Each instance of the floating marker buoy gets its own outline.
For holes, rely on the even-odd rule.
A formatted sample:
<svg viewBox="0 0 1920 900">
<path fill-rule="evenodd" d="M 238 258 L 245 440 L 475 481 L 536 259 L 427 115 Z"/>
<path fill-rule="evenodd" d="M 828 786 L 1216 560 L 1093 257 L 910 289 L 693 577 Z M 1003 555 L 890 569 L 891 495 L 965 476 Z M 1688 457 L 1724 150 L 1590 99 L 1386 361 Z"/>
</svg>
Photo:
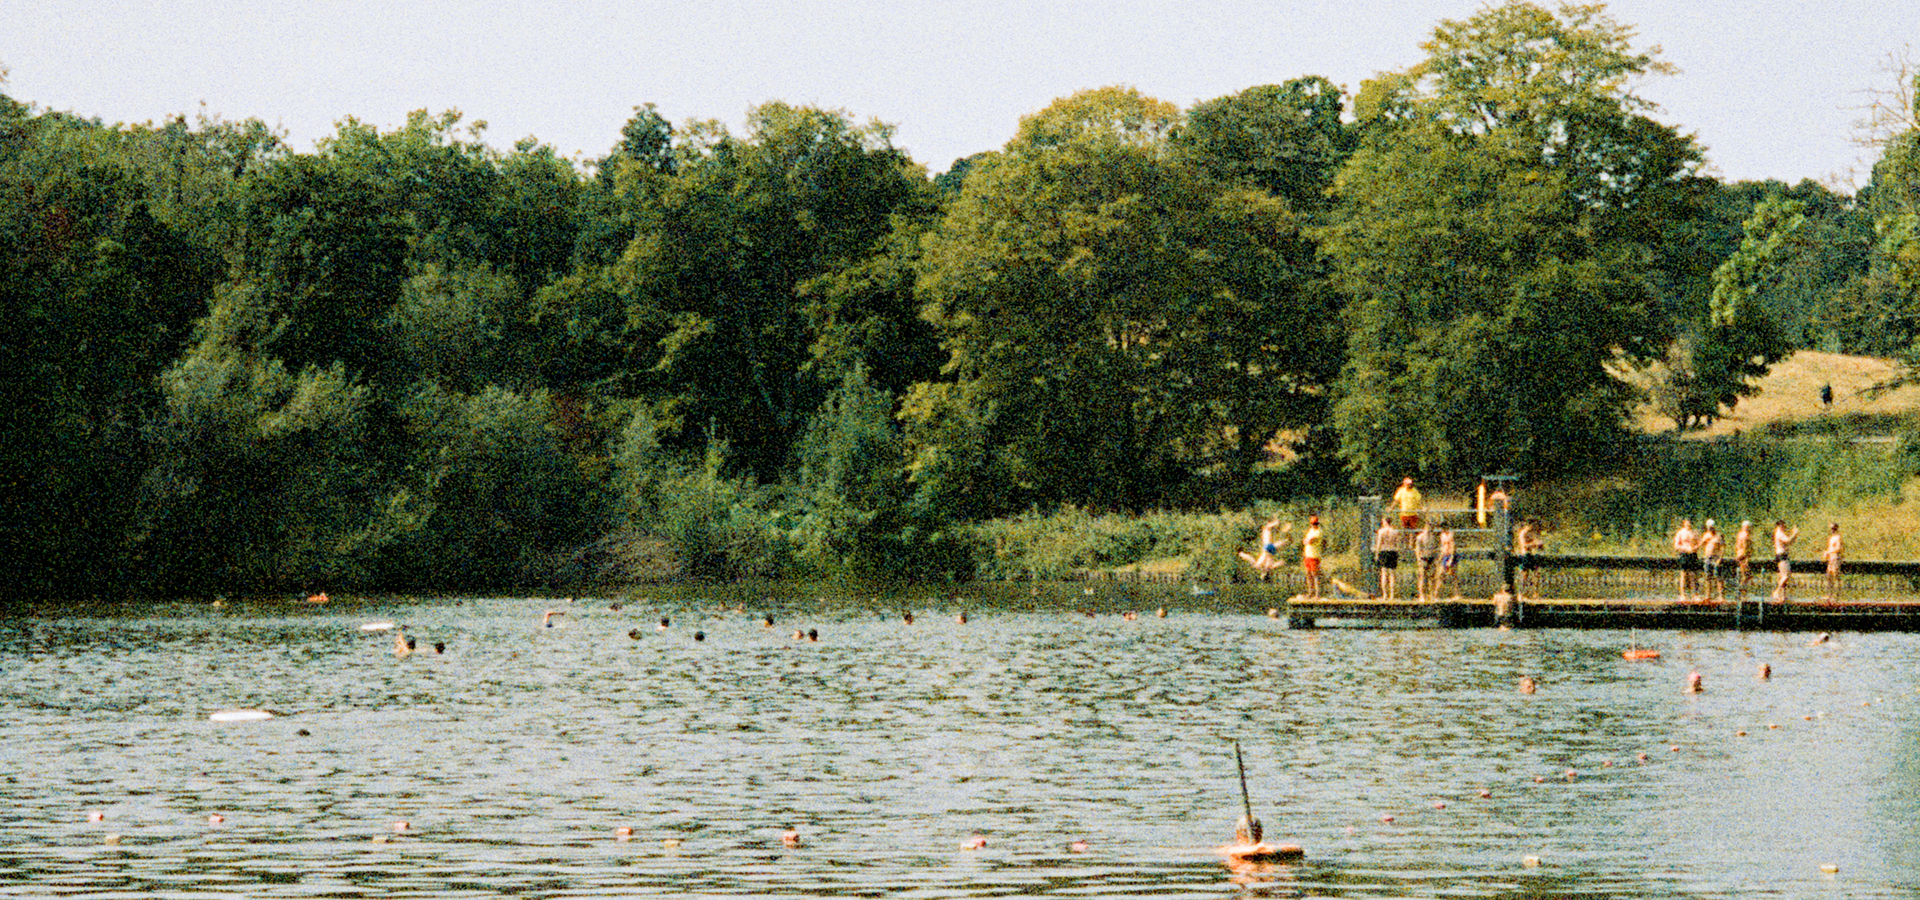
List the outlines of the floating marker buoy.
<svg viewBox="0 0 1920 900">
<path fill-rule="evenodd" d="M 121 843 L 122 837 L 121 833 L 113 832 L 105 835 L 103 839 L 103 843 L 109 845 L 117 845 Z"/>
<path fill-rule="evenodd" d="M 1636 754 L 1636 759 L 1641 762 L 1645 762 L 1648 761 L 1649 757 L 1645 752 L 1640 752 Z"/>
<path fill-rule="evenodd" d="M 1839 870 L 1838 864 L 1822 864 L 1819 869 L 1826 874 L 1836 874 Z"/>
<path fill-rule="evenodd" d="M 395 833 L 406 832 L 410 827 L 410 823 L 403 820 L 394 822 L 391 827 Z"/>
<path fill-rule="evenodd" d="M 1381 822 L 1384 824 L 1390 824 L 1395 821 L 1395 817 L 1390 814 L 1385 814 L 1381 816 Z"/>
<path fill-rule="evenodd" d="M 1432 801 L 1432 807 L 1435 809 L 1445 809 L 1447 805 L 1445 801 L 1436 799 L 1437 800 Z"/>
<path fill-rule="evenodd" d="M 379 632 L 392 630 L 397 624 L 393 622 L 388 621 L 384 622 L 375 622 L 365 623 L 359 626 L 359 630 L 366 632 Z"/>
<path fill-rule="evenodd" d="M 1490 790 L 1484 788 L 1479 791 L 1478 796 L 1484 799 L 1493 797 Z"/>
<path fill-rule="evenodd" d="M 225 819 L 223 815 L 217 813 L 209 815 L 208 824 L 211 826 L 216 826 L 224 823 Z"/>
<path fill-rule="evenodd" d="M 1073 853 L 1084 853 L 1088 852 L 1089 846 L 1087 842 L 1083 840 L 1076 840 L 1069 843 L 1067 847 L 1068 852 Z"/>
<path fill-rule="evenodd" d="M 975 850 L 984 849 L 987 845 L 987 840 L 983 835 L 975 834 L 968 840 L 962 843 L 961 850 Z"/>
<path fill-rule="evenodd" d="M 1542 860 L 1537 856 L 1531 855 L 1523 856 L 1522 863 L 1523 867 L 1534 868 L 1540 866 Z"/>
<path fill-rule="evenodd" d="M 789 828 L 782 833 L 780 839 L 783 846 L 791 848 L 796 848 L 800 846 L 800 836 L 796 828 Z"/>
<path fill-rule="evenodd" d="M 96 823 L 103 822 L 105 818 L 105 814 L 100 811 L 90 811 L 87 815 L 87 821 L 90 823 Z"/>
<path fill-rule="evenodd" d="M 682 840 L 675 838 L 669 838 L 662 841 L 662 847 L 666 849 L 679 849 L 682 845 Z"/>
<path fill-rule="evenodd" d="M 251 709 L 236 709 L 216 712 L 210 715 L 210 721 L 224 723 L 233 723 L 263 721 L 274 717 L 273 713 L 265 710 Z"/>
<path fill-rule="evenodd" d="M 632 839 L 633 829 L 629 826 L 620 826 L 615 829 L 615 836 L 617 841 L 628 841 Z"/>
</svg>

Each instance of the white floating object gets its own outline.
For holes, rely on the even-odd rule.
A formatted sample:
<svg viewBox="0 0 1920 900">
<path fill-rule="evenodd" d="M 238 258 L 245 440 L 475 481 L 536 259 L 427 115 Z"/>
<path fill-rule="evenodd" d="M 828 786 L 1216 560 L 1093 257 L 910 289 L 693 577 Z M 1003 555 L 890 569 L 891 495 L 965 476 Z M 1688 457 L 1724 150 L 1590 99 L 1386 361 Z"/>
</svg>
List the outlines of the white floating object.
<svg viewBox="0 0 1920 900">
<path fill-rule="evenodd" d="M 250 709 L 236 709 L 216 712 L 210 715 L 210 720 L 214 722 L 230 723 L 264 721 L 274 717 L 273 713 L 264 710 Z"/>
<path fill-rule="evenodd" d="M 365 623 L 359 626 L 361 631 L 371 632 L 388 631 L 396 627 L 395 622 L 375 622 Z"/>
</svg>

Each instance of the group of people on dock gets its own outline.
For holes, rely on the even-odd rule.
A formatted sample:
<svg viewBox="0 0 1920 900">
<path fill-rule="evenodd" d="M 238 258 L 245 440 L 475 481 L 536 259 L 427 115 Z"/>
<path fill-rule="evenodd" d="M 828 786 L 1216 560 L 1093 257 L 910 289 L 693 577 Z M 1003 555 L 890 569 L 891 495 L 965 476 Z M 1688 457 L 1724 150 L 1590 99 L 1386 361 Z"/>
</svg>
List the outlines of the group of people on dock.
<svg viewBox="0 0 1920 900">
<path fill-rule="evenodd" d="M 1719 602 L 1723 600 L 1726 578 L 1723 570 L 1727 542 L 1713 519 L 1707 519 L 1700 531 L 1694 531 L 1691 519 L 1682 519 L 1673 536 L 1672 547 L 1679 563 L 1678 588 L 1680 602 Z M 1799 528 L 1776 519 L 1771 536 L 1777 576 L 1770 600 L 1784 604 L 1789 598 L 1791 579 L 1791 551 L 1800 534 Z M 1844 545 L 1838 522 L 1830 524 L 1827 542 L 1822 554 L 1825 571 L 1825 591 L 1822 600 L 1837 601 L 1843 588 L 1842 575 Z M 1731 550 L 1738 591 L 1744 596 L 1750 579 L 1755 540 L 1752 521 L 1744 520 L 1733 537 Z"/>
<path fill-rule="evenodd" d="M 1432 521 L 1417 518 L 1411 525 L 1403 520 L 1398 528 L 1392 517 L 1383 516 L 1374 535 L 1372 550 L 1379 575 L 1379 597 L 1390 601 L 1398 599 L 1398 574 L 1402 546 L 1409 546 L 1415 565 L 1415 596 L 1422 601 L 1437 599 L 1450 580 L 1458 597 L 1457 571 L 1459 558 L 1456 534 L 1450 525 L 1443 524 L 1437 529 Z M 1407 530 L 1418 524 L 1409 539 Z"/>
</svg>

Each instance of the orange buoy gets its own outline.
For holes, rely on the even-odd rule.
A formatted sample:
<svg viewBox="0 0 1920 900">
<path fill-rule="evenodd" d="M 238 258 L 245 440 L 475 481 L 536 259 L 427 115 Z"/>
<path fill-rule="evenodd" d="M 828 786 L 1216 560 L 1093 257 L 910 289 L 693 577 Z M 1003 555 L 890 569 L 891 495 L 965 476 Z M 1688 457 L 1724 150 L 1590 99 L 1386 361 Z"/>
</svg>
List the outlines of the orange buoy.
<svg viewBox="0 0 1920 900">
<path fill-rule="evenodd" d="M 1629 660 L 1641 660 L 1656 659 L 1660 658 L 1660 652 L 1652 648 L 1644 648 L 1632 647 L 1623 652 L 1623 658 Z"/>
</svg>

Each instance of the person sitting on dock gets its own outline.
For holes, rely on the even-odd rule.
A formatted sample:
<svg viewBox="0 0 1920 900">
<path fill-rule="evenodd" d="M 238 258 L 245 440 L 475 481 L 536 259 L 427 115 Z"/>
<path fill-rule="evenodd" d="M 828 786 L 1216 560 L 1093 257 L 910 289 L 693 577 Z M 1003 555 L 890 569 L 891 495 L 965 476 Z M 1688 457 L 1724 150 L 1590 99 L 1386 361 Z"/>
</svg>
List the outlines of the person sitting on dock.
<svg viewBox="0 0 1920 900">
<path fill-rule="evenodd" d="M 1302 540 L 1302 560 L 1306 584 L 1306 597 L 1317 600 L 1320 596 L 1320 564 L 1324 553 L 1325 537 L 1317 515 L 1309 516 L 1308 527 Z"/>
<path fill-rule="evenodd" d="M 1679 603 L 1687 603 L 1696 586 L 1697 573 L 1700 567 L 1700 556 L 1698 550 L 1698 538 L 1692 527 L 1691 519 L 1683 519 L 1673 538 L 1672 545 L 1679 561 Z"/>
<path fill-rule="evenodd" d="M 1702 562 L 1700 592 L 1702 602 L 1719 602 L 1724 599 L 1721 570 L 1724 542 L 1724 537 L 1717 529 L 1715 520 L 1707 519 L 1697 545 Z"/>
<path fill-rule="evenodd" d="M 1399 562 L 1399 533 L 1389 517 L 1383 516 L 1380 521 L 1380 527 L 1376 533 L 1373 546 L 1379 577 L 1380 597 L 1391 602 L 1396 599 L 1397 587 L 1397 569 Z"/>
<path fill-rule="evenodd" d="M 1783 604 L 1787 602 L 1791 571 L 1790 554 L 1792 545 L 1800 534 L 1797 527 L 1789 530 L 1784 520 L 1777 519 L 1773 530 L 1773 549 L 1778 571 L 1778 578 L 1772 597 L 1775 602 Z"/>
<path fill-rule="evenodd" d="M 1822 556 L 1825 562 L 1826 592 L 1824 599 L 1828 602 L 1838 601 L 1841 590 L 1841 568 L 1843 552 L 1843 545 L 1838 522 L 1831 523 L 1827 544 Z"/>
</svg>

